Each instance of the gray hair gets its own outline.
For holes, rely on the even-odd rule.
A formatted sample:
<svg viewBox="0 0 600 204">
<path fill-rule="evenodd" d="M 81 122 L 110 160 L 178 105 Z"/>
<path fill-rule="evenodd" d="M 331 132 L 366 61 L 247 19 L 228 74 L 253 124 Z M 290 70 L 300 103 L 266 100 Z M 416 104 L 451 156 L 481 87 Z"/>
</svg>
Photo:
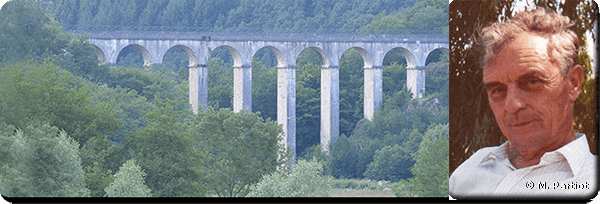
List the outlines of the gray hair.
<svg viewBox="0 0 600 204">
<path fill-rule="evenodd" d="M 501 23 L 495 23 L 482 29 L 481 40 L 485 50 L 483 61 L 483 67 L 494 59 L 500 48 L 507 43 L 515 39 L 521 34 L 526 32 L 535 34 L 548 39 L 548 56 L 552 63 L 558 63 L 564 76 L 569 72 L 571 67 L 578 61 L 578 57 L 579 41 L 577 35 L 573 31 L 567 28 L 573 25 L 568 17 L 561 15 L 554 11 L 546 9 L 535 9 L 518 13 L 508 21 Z"/>
</svg>

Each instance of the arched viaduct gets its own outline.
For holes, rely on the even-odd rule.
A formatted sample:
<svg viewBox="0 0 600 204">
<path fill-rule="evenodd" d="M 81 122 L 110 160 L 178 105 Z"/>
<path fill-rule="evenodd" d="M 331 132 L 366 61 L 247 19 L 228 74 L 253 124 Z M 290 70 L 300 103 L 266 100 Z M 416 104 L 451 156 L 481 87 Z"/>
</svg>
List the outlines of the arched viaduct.
<svg viewBox="0 0 600 204">
<path fill-rule="evenodd" d="M 266 47 L 277 56 L 277 122 L 283 126 L 284 141 L 291 150 L 296 151 L 296 89 L 296 60 L 302 50 L 312 48 L 322 56 L 321 83 L 321 144 L 325 147 L 337 138 L 339 131 L 339 63 L 342 55 L 347 49 L 356 48 L 360 53 L 364 61 L 364 117 L 371 120 L 375 111 L 379 108 L 382 102 L 382 64 L 385 55 L 393 49 L 399 49 L 407 60 L 407 87 L 411 90 L 414 99 L 422 97 L 425 90 L 425 74 L 424 70 L 426 58 L 432 51 L 439 49 L 448 56 L 449 40 L 448 35 L 370 35 L 348 34 L 273 34 L 186 32 L 144 31 L 90 31 L 90 43 L 96 46 L 96 53 L 101 62 L 116 65 L 118 53 L 127 46 L 133 45 L 141 52 L 144 59 L 144 65 L 161 64 L 164 55 L 172 46 L 179 46 L 187 53 L 189 60 L 189 102 L 194 112 L 197 113 L 199 104 L 207 104 L 207 61 L 211 51 L 219 47 L 224 47 L 232 54 L 234 66 L 233 110 L 237 112 L 244 109 L 251 111 L 252 71 L 252 58 L 259 49 Z M 74 34 L 81 34 L 85 31 L 70 31 Z"/>
</svg>

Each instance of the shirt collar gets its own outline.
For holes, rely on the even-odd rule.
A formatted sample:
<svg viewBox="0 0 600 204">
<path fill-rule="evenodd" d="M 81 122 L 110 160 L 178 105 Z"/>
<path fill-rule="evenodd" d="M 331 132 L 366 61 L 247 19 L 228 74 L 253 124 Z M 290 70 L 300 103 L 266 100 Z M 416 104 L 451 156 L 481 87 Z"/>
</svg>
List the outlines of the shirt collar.
<svg viewBox="0 0 600 204">
<path fill-rule="evenodd" d="M 545 153 L 542 159 L 548 154 L 559 154 L 563 156 L 567 161 L 574 175 L 577 176 L 587 170 L 589 170 L 585 166 L 585 162 L 588 161 L 593 160 L 593 157 L 589 149 L 589 146 L 585 134 L 580 133 L 576 133 L 576 138 L 575 140 L 552 152 Z"/>
<path fill-rule="evenodd" d="M 585 161 L 589 161 L 589 158 L 594 159 L 590 152 L 588 143 L 584 133 L 575 133 L 576 139 L 556 150 L 544 153 L 538 165 L 555 162 L 564 158 L 567 162 L 573 173 L 576 176 L 586 170 L 585 165 Z M 509 149 L 508 140 L 496 148 L 483 158 L 480 164 L 482 167 L 494 163 L 496 165 L 503 160 L 510 160 L 513 154 L 508 154 L 514 151 Z M 509 168 L 515 170 L 516 168 L 508 161 Z"/>
</svg>

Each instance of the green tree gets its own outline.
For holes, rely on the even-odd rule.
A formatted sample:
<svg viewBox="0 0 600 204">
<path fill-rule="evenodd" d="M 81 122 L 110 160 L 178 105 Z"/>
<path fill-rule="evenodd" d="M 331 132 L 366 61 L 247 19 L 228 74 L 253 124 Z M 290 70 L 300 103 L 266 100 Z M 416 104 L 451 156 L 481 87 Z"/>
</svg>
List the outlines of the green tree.
<svg viewBox="0 0 600 204">
<path fill-rule="evenodd" d="M 381 12 L 382 13 L 377 14 L 371 22 L 363 27 L 361 31 L 363 33 L 372 33 L 377 34 L 386 33 L 385 29 L 386 30 L 400 30 L 405 29 L 404 23 L 405 25 L 404 19 L 401 13 L 387 15 L 386 9 Z"/>
<path fill-rule="evenodd" d="M 65 49 L 65 52 L 56 63 L 60 67 L 70 72 L 74 75 L 83 77 L 88 80 L 100 85 L 108 83 L 113 80 L 112 74 L 108 65 L 99 65 L 100 61 L 99 61 L 95 52 L 95 47 L 89 41 L 89 35 L 79 35 L 70 39 L 70 40 Z"/>
<path fill-rule="evenodd" d="M 400 179 L 410 178 L 410 169 L 414 163 L 410 154 L 410 152 L 405 151 L 402 147 L 396 144 L 392 146 L 386 146 L 375 152 L 373 160 L 367 167 L 366 171 L 364 173 L 364 177 L 374 180 L 384 180 L 394 182 L 400 181 Z"/>
<path fill-rule="evenodd" d="M 137 16 L 138 18 L 137 8 L 139 4 L 136 0 L 121 0 L 119 1 L 115 1 L 113 2 L 114 8 L 118 8 L 120 15 L 121 13 L 121 18 L 118 18 L 118 20 L 115 24 L 123 26 L 133 26 L 137 24 Z M 112 17 L 115 18 L 117 17 Z"/>
<path fill-rule="evenodd" d="M 305 149 L 314 145 L 319 144 L 320 140 L 320 132 L 316 131 L 320 126 L 320 71 L 321 71 L 320 67 L 312 63 L 305 64 L 297 69 L 296 84 L 296 140 L 297 154 L 299 155 L 303 153 Z"/>
<path fill-rule="evenodd" d="M 135 164 L 135 159 L 131 159 L 126 162 L 114 176 L 116 177 L 114 181 L 105 189 L 106 193 L 106 196 L 111 197 L 152 197 L 151 189 L 144 184 L 145 172 L 139 166 Z"/>
<path fill-rule="evenodd" d="M 68 34 L 62 32 L 57 22 L 48 17 L 44 10 L 35 3 L 23 0 L 12 0 L 3 5 L 0 11 L 0 48 L 0 63 L 4 63 L 20 61 L 27 59 L 34 59 L 41 62 L 43 58 L 48 57 L 57 56 L 64 53 L 62 49 L 66 48 L 70 39 Z"/>
<path fill-rule="evenodd" d="M 79 1 L 62 0 L 58 0 L 54 2 L 56 3 L 54 18 L 61 23 L 67 25 L 76 25 L 78 20 L 78 9 L 79 9 L 78 5 Z"/>
<path fill-rule="evenodd" d="M 149 120 L 149 125 L 141 129 L 131 133 L 132 137 L 126 137 L 125 141 L 125 145 L 129 152 L 129 156 L 135 158 L 141 168 L 145 170 L 147 174 L 146 181 L 147 185 L 152 191 L 153 196 L 162 197 L 170 197 L 205 196 L 206 189 L 203 183 L 205 173 L 200 170 L 201 163 L 204 158 L 203 154 L 193 146 L 195 140 L 183 130 L 187 127 L 180 115 L 193 114 L 189 111 L 174 111 L 172 103 L 183 103 L 175 101 L 168 101 L 164 104 L 161 100 L 156 99 L 157 106 L 151 111 L 146 113 L 146 116 Z"/>
<path fill-rule="evenodd" d="M 118 25 L 121 18 L 121 14 L 119 11 L 121 10 L 116 8 L 116 4 L 114 4 L 112 0 L 100 0 L 98 7 L 98 10 L 96 15 L 95 15 L 93 20 L 95 25 Z"/>
<path fill-rule="evenodd" d="M 96 86 L 90 95 L 94 103 L 108 103 L 112 101 L 114 108 L 113 112 L 116 114 L 116 118 L 123 121 L 123 125 L 117 134 L 110 138 L 110 139 L 118 144 L 123 144 L 124 136 L 129 132 L 144 128 L 148 124 L 148 120 L 142 112 L 151 110 L 153 107 L 153 103 L 149 101 L 135 90 L 124 88 L 119 86 L 112 88 Z"/>
<path fill-rule="evenodd" d="M 155 0 L 150 0 L 146 5 L 146 6 L 141 14 L 138 19 L 138 21 L 139 25 L 144 26 L 156 26 L 160 25 L 161 20 L 159 17 L 160 11 L 165 7 L 168 2 L 169 1 Z"/>
<path fill-rule="evenodd" d="M 279 166 L 283 164 L 283 160 L 278 160 L 279 156 L 284 154 L 284 147 L 279 145 L 282 128 L 275 122 L 268 119 L 264 121 L 256 114 L 243 111 L 235 114 L 231 109 L 221 109 L 217 112 L 211 106 L 200 112 L 189 121 L 189 134 L 194 140 L 189 144 L 194 144 L 196 149 L 204 151 L 208 156 L 202 168 L 207 175 L 206 182 L 211 190 L 218 196 L 229 197 L 245 196 L 250 191 L 250 187 L 255 185 L 263 175 L 273 172 Z"/>
<path fill-rule="evenodd" d="M 28 126 L 21 128 L 16 128 L 10 125 L 0 124 L 0 161 L 2 165 L 0 168 L 0 191 L 3 195 L 13 197 L 86 197 L 90 195 L 90 190 L 85 187 L 84 174 L 78 153 L 79 149 L 79 144 L 65 132 L 56 127 L 51 126 L 46 123 L 42 126 L 40 122 L 32 122 Z"/>
<path fill-rule="evenodd" d="M 252 91 L 252 108 L 253 112 L 260 112 L 262 117 L 266 119 L 269 118 L 272 120 L 277 120 L 277 67 L 266 67 L 261 61 L 257 61 L 255 57 L 252 63 L 253 63 L 252 73 L 252 84 L 253 82 Z"/>
<path fill-rule="evenodd" d="M 404 29 L 411 30 L 443 30 L 448 31 L 448 18 L 449 8 L 448 3 L 444 0 L 425 0 L 420 2 L 413 7 L 406 13 L 404 14 L 406 26 Z"/>
<path fill-rule="evenodd" d="M 358 148 L 356 144 L 351 142 L 345 135 L 340 135 L 336 141 L 332 141 L 331 149 L 329 153 L 331 156 L 329 165 L 331 170 L 331 175 L 336 178 L 356 178 L 356 161 L 358 158 Z"/>
<path fill-rule="evenodd" d="M 406 190 L 416 195 L 426 197 L 443 197 L 447 196 L 449 192 L 448 188 L 449 176 L 447 169 L 449 164 L 449 156 L 448 152 L 449 146 L 448 124 L 439 124 L 427 130 L 417 152 L 414 157 L 416 162 L 411 169 L 413 177 L 401 181 L 400 186 L 394 189 L 396 196 L 402 196 L 401 191 Z"/>
<path fill-rule="evenodd" d="M 424 0 L 415 5 L 411 8 L 406 10 L 400 10 L 400 12 L 387 14 L 385 10 L 378 14 L 371 23 L 363 27 L 362 33 L 389 33 L 389 30 L 441 30 L 448 31 L 448 18 L 447 18 L 449 10 L 447 1 L 442 0 Z"/>
<path fill-rule="evenodd" d="M 357 49 L 348 49 L 342 56 L 340 60 L 339 81 L 339 134 L 351 135 L 358 121 L 364 118 L 363 110 L 364 112 L 364 92 L 363 88 L 364 84 L 363 78 L 364 68 L 364 61 L 361 55 Z"/>
<path fill-rule="evenodd" d="M 248 197 L 317 197 L 328 197 L 331 189 L 331 177 L 323 175 L 323 166 L 318 161 L 314 160 L 308 161 L 301 159 L 292 168 L 291 172 L 287 171 L 284 173 L 277 171 L 263 176 L 259 183 L 254 186 L 252 186 Z"/>
<path fill-rule="evenodd" d="M 164 26 L 185 25 L 189 24 L 188 23 L 183 21 L 187 21 L 187 19 L 183 17 L 187 15 L 182 15 L 180 14 L 185 13 L 184 9 L 186 5 L 186 0 L 169 0 L 164 10 L 161 10 L 160 14 L 161 15 L 156 18 L 160 20 L 160 24 Z"/>
<path fill-rule="evenodd" d="M 89 26 L 94 25 L 94 18 L 97 13 L 97 9 L 99 4 L 99 0 L 81 0 L 79 10 L 79 14 L 78 23 L 81 27 L 85 28 Z"/>
<path fill-rule="evenodd" d="M 106 103 L 90 104 L 89 89 L 85 88 L 67 88 L 68 79 L 72 76 L 69 72 L 60 69 L 55 65 L 47 61 L 40 66 L 30 61 L 26 63 L 22 62 L 0 68 L 1 76 L 12 76 L 0 78 L 0 122 L 13 125 L 19 128 L 23 128 L 32 121 L 36 120 L 46 122 L 63 130 L 81 144 L 85 143 L 89 138 L 114 134 L 120 129 L 122 122 L 116 118 L 111 105 Z"/>
<path fill-rule="evenodd" d="M 207 93 L 208 97 L 208 106 L 212 106 L 216 109 L 225 108 L 232 108 L 233 92 L 233 67 L 226 65 L 226 63 L 219 58 L 210 58 L 208 62 L 208 83 L 207 81 L 208 87 Z"/>
</svg>

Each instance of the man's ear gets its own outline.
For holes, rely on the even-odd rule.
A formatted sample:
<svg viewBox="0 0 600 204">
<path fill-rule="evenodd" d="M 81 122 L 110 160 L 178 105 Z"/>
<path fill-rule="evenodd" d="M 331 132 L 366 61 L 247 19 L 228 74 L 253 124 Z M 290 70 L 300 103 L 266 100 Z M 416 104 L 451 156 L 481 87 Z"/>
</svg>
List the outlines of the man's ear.
<svg viewBox="0 0 600 204">
<path fill-rule="evenodd" d="M 569 84 L 571 85 L 570 87 L 569 94 L 571 102 L 575 102 L 579 96 L 582 90 L 583 82 L 584 78 L 583 67 L 580 65 L 574 65 L 571 69 L 567 75 L 567 79 Z"/>
</svg>

